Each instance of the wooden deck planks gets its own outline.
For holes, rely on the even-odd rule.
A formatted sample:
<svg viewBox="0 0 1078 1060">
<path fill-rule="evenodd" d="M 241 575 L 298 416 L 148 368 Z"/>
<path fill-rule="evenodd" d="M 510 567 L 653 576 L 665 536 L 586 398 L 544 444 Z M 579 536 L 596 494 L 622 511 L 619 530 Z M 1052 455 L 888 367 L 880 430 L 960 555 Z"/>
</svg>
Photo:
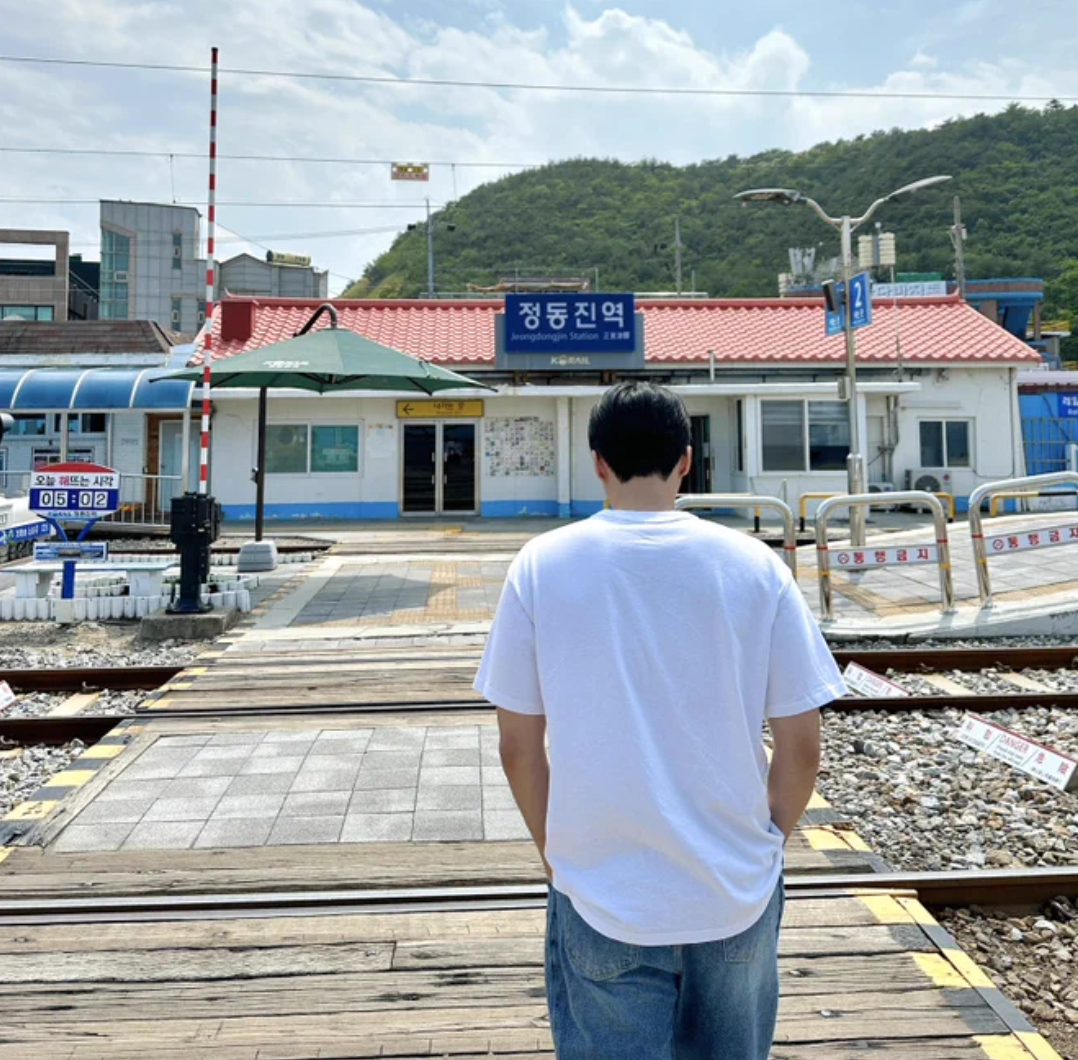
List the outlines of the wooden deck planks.
<svg viewBox="0 0 1078 1060">
<path fill-rule="evenodd" d="M 58 925 L 0 926 L 0 1022 L 4 1027 L 0 1060 L 31 1055 L 37 1060 L 129 1060 L 150 1055 L 167 1060 L 301 1060 L 341 1058 L 528 1056 L 550 1060 L 552 1054 L 543 989 L 541 909 L 422 913 L 263 918 L 206 922 L 114 923 L 98 927 Z M 774 1060 L 822 1060 L 826 1057 L 857 1057 L 859 1049 L 889 1060 L 937 1060 L 981 1056 L 969 1036 L 1007 1034 L 1006 1027 L 975 990 L 938 987 L 913 956 L 936 951 L 929 937 L 913 922 L 873 924 L 880 908 L 851 897 L 792 899 L 787 905 L 780 965 L 784 986 Z"/>
</svg>

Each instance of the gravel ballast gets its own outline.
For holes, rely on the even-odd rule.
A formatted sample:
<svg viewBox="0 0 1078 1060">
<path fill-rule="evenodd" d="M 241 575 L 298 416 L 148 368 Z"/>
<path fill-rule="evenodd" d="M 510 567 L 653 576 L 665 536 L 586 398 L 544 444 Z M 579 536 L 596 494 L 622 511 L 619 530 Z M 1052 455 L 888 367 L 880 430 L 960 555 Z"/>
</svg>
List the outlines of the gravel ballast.
<svg viewBox="0 0 1078 1060">
<path fill-rule="evenodd" d="M 64 769 L 86 749 L 84 743 L 78 739 L 61 746 L 33 745 L 23 748 L 12 748 L 0 742 L 0 820 L 14 807 L 29 798 L 54 775 Z"/>
<path fill-rule="evenodd" d="M 951 709 L 939 711 L 881 712 L 827 712 L 823 728 L 824 758 L 818 785 L 821 794 L 852 823 L 865 841 L 896 869 L 933 870 L 1060 865 L 1078 863 L 1078 792 L 1063 793 L 957 741 L 954 733 L 965 712 Z M 1065 754 L 1078 755 L 1078 714 L 1044 707 L 992 714 L 992 720 Z"/>
<path fill-rule="evenodd" d="M 940 920 L 969 954 L 984 967 L 1012 1001 L 1022 1009 L 1065 1060 L 1078 1060 L 1078 909 L 1073 902 L 1061 897 L 1051 901 L 1037 914 L 1020 917 L 988 912 L 976 907 L 969 909 L 947 909 L 938 915 Z"/>
</svg>

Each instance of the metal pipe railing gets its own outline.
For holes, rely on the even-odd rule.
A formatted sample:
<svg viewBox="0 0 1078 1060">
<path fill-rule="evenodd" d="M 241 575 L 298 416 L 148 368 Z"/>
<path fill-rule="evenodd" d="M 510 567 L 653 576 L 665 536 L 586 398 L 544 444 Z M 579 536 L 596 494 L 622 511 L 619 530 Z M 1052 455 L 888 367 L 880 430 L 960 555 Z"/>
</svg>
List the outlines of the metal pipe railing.
<svg viewBox="0 0 1078 1060">
<path fill-rule="evenodd" d="M 796 576 L 797 570 L 797 533 L 793 510 L 779 498 L 746 494 L 687 494 L 678 497 L 675 506 L 677 510 L 727 508 L 750 509 L 756 512 L 766 509 L 779 512 L 783 523 L 783 548 L 784 558 L 792 573 Z"/>
<path fill-rule="evenodd" d="M 925 504 L 933 516 L 936 539 L 935 545 L 884 546 L 878 549 L 851 546 L 843 551 L 852 557 L 846 569 L 918 564 L 935 561 L 939 569 L 941 601 L 941 613 L 948 614 L 954 611 L 954 593 L 946 513 L 938 497 L 931 493 L 913 490 L 878 494 L 840 495 L 824 501 L 817 509 L 815 527 L 821 610 L 824 621 L 833 619 L 833 594 L 830 547 L 827 535 L 827 525 L 831 512 L 837 508 L 848 506 L 857 509 L 894 504 Z"/>
<path fill-rule="evenodd" d="M 1005 544 L 999 551 L 1018 551 L 1078 543 L 1078 533 L 1071 534 L 1076 528 L 1068 527 L 1066 536 L 1049 528 L 1027 534 L 1025 543 L 1017 535 L 1007 534 L 986 538 L 981 507 L 985 499 L 999 494 L 1029 489 L 1037 492 L 1044 486 L 1066 484 L 1078 485 L 1078 471 L 1064 471 L 988 483 L 976 488 L 969 498 L 969 520 L 981 608 L 992 607 L 992 593 L 988 562 L 989 543 L 999 541 Z M 1012 539 L 1017 543 L 1012 548 L 1010 543 Z"/>
</svg>

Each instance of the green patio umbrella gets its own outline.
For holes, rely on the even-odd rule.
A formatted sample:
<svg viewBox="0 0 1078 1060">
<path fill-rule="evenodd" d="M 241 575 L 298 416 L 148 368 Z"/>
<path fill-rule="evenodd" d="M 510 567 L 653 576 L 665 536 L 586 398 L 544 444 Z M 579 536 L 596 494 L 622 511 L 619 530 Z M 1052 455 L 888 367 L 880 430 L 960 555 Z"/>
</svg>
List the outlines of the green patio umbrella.
<svg viewBox="0 0 1078 1060">
<path fill-rule="evenodd" d="M 230 357 L 212 367 L 211 388 L 250 388 L 259 390 L 256 514 L 256 540 L 263 539 L 267 393 L 269 389 L 302 389 L 320 393 L 354 390 L 410 391 L 432 394 L 444 390 L 466 388 L 494 389 L 485 384 L 382 345 L 349 330 L 339 328 L 336 309 L 328 303 L 321 306 L 293 338 Z M 165 378 L 200 381 L 202 368 L 192 368 Z M 324 312 L 330 316 L 330 326 L 315 332 L 309 330 Z"/>
</svg>

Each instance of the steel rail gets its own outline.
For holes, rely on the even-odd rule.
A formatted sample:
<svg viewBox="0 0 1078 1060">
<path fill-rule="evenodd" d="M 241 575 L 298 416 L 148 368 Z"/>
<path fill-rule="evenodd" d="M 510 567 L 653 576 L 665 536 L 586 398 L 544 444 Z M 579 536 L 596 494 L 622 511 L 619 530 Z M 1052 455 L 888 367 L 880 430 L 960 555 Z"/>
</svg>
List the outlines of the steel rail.
<svg viewBox="0 0 1078 1060">
<path fill-rule="evenodd" d="M 137 666 L 86 668 L 66 667 L 43 669 L 0 670 L 0 680 L 6 681 L 15 692 L 81 692 L 107 690 L 125 691 L 134 690 L 155 690 L 181 672 L 185 667 L 178 665 L 165 666 Z"/>
<path fill-rule="evenodd" d="M 1049 669 L 1078 668 L 1078 643 L 1072 646 L 1028 647 L 1003 645 L 996 647 L 921 649 L 914 647 L 899 649 L 845 649 L 835 645 L 832 650 L 836 661 L 842 667 L 853 661 L 877 672 L 890 669 L 906 673 L 952 671 L 977 671 L 990 668 L 1018 670 L 1025 669 Z"/>
<path fill-rule="evenodd" d="M 73 896 L 63 894 L 25 898 L 0 898 L 0 924 L 139 920 L 226 919 L 276 916 L 349 915 L 364 913 L 470 911 L 480 909 L 541 908 L 549 893 L 545 882 L 525 884 L 363 890 L 359 889 L 263 891 Z M 790 898 L 836 897 L 876 892 L 916 897 L 931 907 L 976 905 L 998 908 L 1038 906 L 1056 897 L 1078 897 L 1078 866 L 1035 869 L 973 871 L 821 874 L 787 877 L 785 891 Z"/>
</svg>

